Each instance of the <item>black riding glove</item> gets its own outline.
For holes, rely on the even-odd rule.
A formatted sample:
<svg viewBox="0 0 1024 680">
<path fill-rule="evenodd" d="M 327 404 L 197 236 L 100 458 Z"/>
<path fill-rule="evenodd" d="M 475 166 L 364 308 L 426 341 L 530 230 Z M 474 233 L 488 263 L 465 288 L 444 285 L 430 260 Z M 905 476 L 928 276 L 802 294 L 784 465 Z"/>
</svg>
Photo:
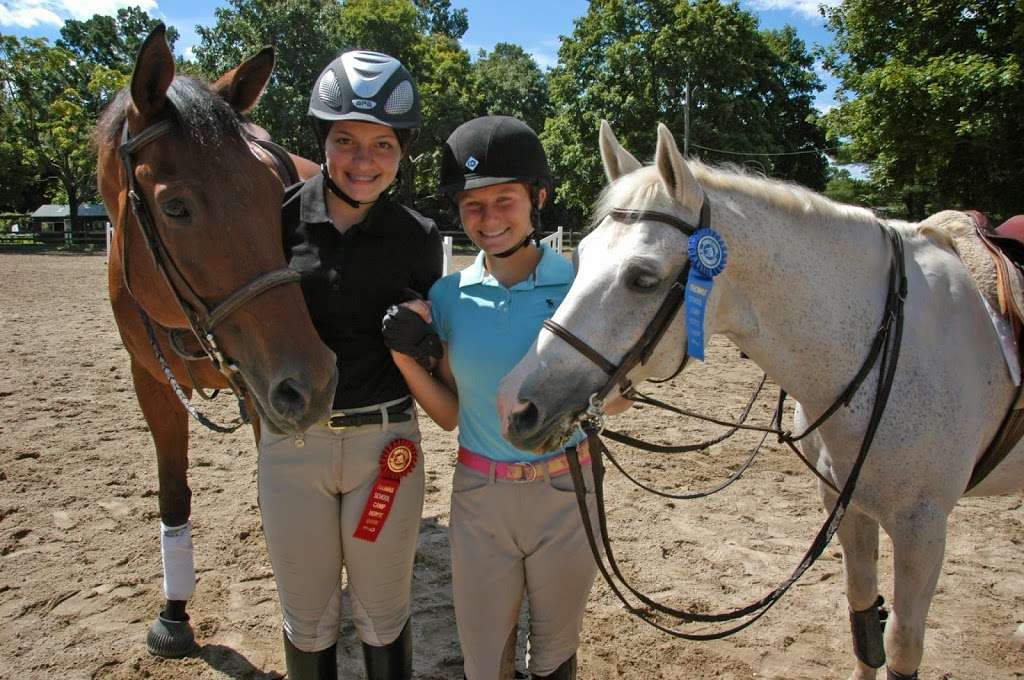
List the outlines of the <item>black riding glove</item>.
<svg viewBox="0 0 1024 680">
<path fill-rule="evenodd" d="M 407 307 L 394 305 L 389 307 L 382 321 L 382 334 L 384 343 L 388 348 L 413 357 L 425 368 L 430 368 L 433 363 L 431 359 L 439 360 L 443 355 L 443 348 L 439 337 L 428 323 L 424 321 L 420 315 Z"/>
</svg>

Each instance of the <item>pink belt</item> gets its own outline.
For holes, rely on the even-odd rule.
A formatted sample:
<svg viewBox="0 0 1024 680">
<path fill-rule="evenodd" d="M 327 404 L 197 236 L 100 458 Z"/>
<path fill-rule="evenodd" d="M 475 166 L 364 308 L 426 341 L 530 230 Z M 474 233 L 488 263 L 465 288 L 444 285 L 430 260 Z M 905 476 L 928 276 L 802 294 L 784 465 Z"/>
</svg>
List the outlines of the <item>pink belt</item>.
<svg viewBox="0 0 1024 680">
<path fill-rule="evenodd" d="M 564 453 L 549 459 L 534 463 L 528 462 L 518 462 L 512 463 L 495 461 L 461 446 L 458 452 L 458 462 L 467 467 L 488 476 L 493 464 L 496 479 L 527 482 L 543 479 L 545 469 L 549 478 L 561 475 L 569 472 L 570 468 L 568 460 Z M 589 451 L 580 455 L 580 464 L 585 465 L 590 463 Z"/>
</svg>

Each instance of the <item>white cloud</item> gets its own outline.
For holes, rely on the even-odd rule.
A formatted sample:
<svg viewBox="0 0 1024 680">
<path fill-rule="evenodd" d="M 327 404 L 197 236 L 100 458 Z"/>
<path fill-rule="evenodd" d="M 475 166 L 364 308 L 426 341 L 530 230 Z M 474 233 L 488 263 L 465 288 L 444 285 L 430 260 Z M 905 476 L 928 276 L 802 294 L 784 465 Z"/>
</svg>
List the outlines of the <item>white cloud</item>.
<svg viewBox="0 0 1024 680">
<path fill-rule="evenodd" d="M 147 11 L 155 10 L 157 6 L 156 0 L 8 0 L 0 3 L 0 26 L 16 26 L 22 28 L 31 28 L 38 25 L 61 26 L 66 19 L 86 20 L 96 14 L 114 15 L 119 8 L 129 6 L 138 6 Z"/>
<path fill-rule="evenodd" d="M 833 7 L 840 5 L 842 0 L 749 0 L 749 5 L 756 10 L 775 10 L 790 11 L 814 19 L 820 19 L 821 15 L 818 8 L 822 5 Z"/>
<path fill-rule="evenodd" d="M 558 62 L 558 53 L 561 43 L 560 37 L 544 40 L 525 50 L 531 55 L 542 70 L 546 70 L 555 67 Z"/>
<path fill-rule="evenodd" d="M 30 28 L 42 24 L 57 26 L 63 25 L 63 20 L 51 11 L 40 7 L 30 7 L 14 5 L 10 7 L 6 4 L 0 4 L 0 26 L 15 26 L 21 28 Z M 28 3 L 20 3 L 23 5 Z"/>
</svg>

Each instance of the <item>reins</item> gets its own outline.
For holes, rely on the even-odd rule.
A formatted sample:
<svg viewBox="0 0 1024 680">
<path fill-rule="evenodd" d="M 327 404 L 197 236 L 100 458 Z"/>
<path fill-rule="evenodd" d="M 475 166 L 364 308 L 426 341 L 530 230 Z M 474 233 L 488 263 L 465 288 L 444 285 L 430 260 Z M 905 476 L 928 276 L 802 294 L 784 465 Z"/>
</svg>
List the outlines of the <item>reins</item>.
<svg viewBox="0 0 1024 680">
<path fill-rule="evenodd" d="M 781 390 L 773 427 L 743 425 L 747 413 L 739 423 L 729 423 L 687 412 L 647 397 L 642 398 L 645 403 L 731 427 L 773 434 L 789 446 L 814 473 L 837 494 L 836 503 L 802 559 L 787 579 L 755 602 L 731 611 L 710 614 L 669 607 L 652 599 L 633 587 L 621 573 L 608 534 L 604 495 L 605 455 L 625 474 L 600 437 L 603 427 L 603 400 L 617 385 L 623 393 L 631 388 L 626 375 L 653 352 L 652 339 L 661 338 L 682 301 L 680 281 L 685 282 L 690 264 L 689 260 L 641 337 L 617 366 L 559 324 L 545 322 L 544 327 L 565 341 L 609 374 L 609 379 L 590 399 L 590 407 L 581 415 L 581 426 L 587 437 L 592 463 L 598 527 L 601 544 L 599 548 L 586 498 L 586 486 L 576 447 L 569 447 L 567 454 L 579 509 L 591 550 L 602 576 L 627 610 L 659 630 L 678 638 L 700 641 L 718 639 L 731 635 L 751 625 L 768 611 L 820 556 L 834 535 L 847 509 L 891 392 L 902 339 L 907 283 L 902 239 L 898 232 L 879 223 L 890 249 L 891 259 L 886 300 L 881 323 L 860 370 L 831 406 L 798 436 L 782 429 L 782 415 L 786 392 Z M 821 426 L 842 407 L 849 403 L 877 363 L 879 371 L 873 406 L 857 457 L 841 490 L 822 476 L 793 445 Z M 670 628 L 653 619 L 652 613 L 631 604 L 622 590 L 627 591 L 649 609 L 683 622 L 698 623 L 720 623 L 751 617 L 725 630 L 709 633 L 687 633 Z M 706 199 L 701 211 L 700 225 L 696 228 L 675 216 L 649 211 L 612 210 L 608 215 L 626 221 L 650 220 L 665 223 L 689 235 L 708 225 Z M 663 447 L 609 432 L 607 437 L 649 450 L 675 452 L 694 449 L 686 447 Z M 601 552 L 602 546 L 607 557 L 607 567 Z M 753 454 L 740 471 L 750 464 Z"/>
<path fill-rule="evenodd" d="M 300 273 L 287 267 L 262 274 L 229 295 L 226 299 L 210 307 L 195 290 L 178 266 L 156 227 L 145 198 L 136 186 L 134 155 L 144 147 L 171 132 L 173 123 L 166 119 L 151 125 L 135 135 L 130 135 L 127 120 L 123 124 L 119 153 L 125 172 L 128 202 L 153 264 L 167 286 L 201 348 L 202 355 L 190 355 L 184 352 L 179 335 L 184 329 L 168 329 L 174 349 L 186 362 L 206 357 L 224 377 L 239 401 L 241 422 L 228 426 L 217 425 L 194 409 L 175 378 L 156 340 L 152 324 L 131 288 L 129 280 L 126 252 L 122 252 L 122 264 L 126 289 L 138 308 L 152 346 L 165 375 L 185 409 L 203 425 L 219 432 L 231 432 L 249 421 L 248 409 L 245 404 L 249 397 L 247 386 L 236 362 L 223 353 L 215 336 L 215 329 L 233 313 L 252 299 L 279 285 L 300 282 Z M 126 240 L 122 233 L 122 249 Z"/>
</svg>

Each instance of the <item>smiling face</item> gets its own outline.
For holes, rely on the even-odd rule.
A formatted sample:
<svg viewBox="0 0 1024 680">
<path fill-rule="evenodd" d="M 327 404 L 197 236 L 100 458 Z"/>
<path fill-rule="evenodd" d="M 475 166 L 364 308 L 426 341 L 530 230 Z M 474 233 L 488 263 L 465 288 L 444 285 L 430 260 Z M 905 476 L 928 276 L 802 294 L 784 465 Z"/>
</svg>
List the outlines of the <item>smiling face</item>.
<svg viewBox="0 0 1024 680">
<path fill-rule="evenodd" d="M 391 185 L 397 175 L 402 152 L 394 129 L 383 125 L 361 121 L 344 120 L 334 122 L 329 132 L 325 145 L 325 153 L 328 172 L 331 178 L 346 195 L 359 202 L 373 202 Z"/>
<path fill-rule="evenodd" d="M 532 205 L 530 193 L 524 184 L 517 182 L 510 182 L 466 190 L 457 195 L 456 200 L 464 230 L 475 245 L 488 254 L 501 253 L 521 243 L 533 229 L 531 218 Z M 538 196 L 538 205 L 542 206 L 547 193 L 542 188 Z"/>
</svg>

